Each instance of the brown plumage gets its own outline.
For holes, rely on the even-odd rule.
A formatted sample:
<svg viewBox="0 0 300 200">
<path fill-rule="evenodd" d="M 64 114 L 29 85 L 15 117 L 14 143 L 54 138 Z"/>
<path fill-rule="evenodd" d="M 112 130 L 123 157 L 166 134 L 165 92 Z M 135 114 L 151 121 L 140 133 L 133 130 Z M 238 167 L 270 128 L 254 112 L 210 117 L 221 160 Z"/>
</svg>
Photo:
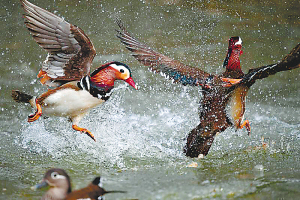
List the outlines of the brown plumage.
<svg viewBox="0 0 300 200">
<path fill-rule="evenodd" d="M 300 64 L 300 44 L 297 45 L 282 61 L 278 63 L 249 70 L 248 74 L 244 74 L 241 69 L 239 57 L 241 53 L 242 43 L 240 37 L 231 37 L 229 41 L 228 52 L 224 62 L 224 67 L 226 67 L 226 71 L 220 75 L 209 74 L 198 68 L 188 66 L 159 53 L 153 50 L 145 44 L 141 43 L 128 32 L 119 19 L 117 22 L 121 30 L 117 30 L 118 34 L 117 36 L 126 47 L 138 61 L 147 66 L 153 71 L 160 72 L 167 77 L 173 80 L 184 85 L 198 86 L 202 87 L 202 91 L 203 97 L 200 103 L 200 124 L 188 134 L 187 141 L 184 150 L 185 156 L 194 157 L 201 155 L 199 154 L 207 155 L 216 134 L 223 131 L 229 127 L 234 127 L 238 129 L 245 127 L 250 135 L 250 127 L 248 119 L 242 122 L 245 110 L 245 98 L 250 87 L 254 84 L 257 79 L 265 78 L 278 72 L 292 69 L 299 68 Z"/>
<path fill-rule="evenodd" d="M 92 183 L 91 183 L 86 187 L 72 192 L 67 195 L 66 200 L 70 200 L 85 199 L 98 200 L 98 198 L 108 193 L 127 193 L 124 191 L 107 191 L 98 185 L 101 185 L 101 179 L 100 177 L 96 177 Z"/>
<path fill-rule="evenodd" d="M 35 41 L 44 49 L 48 52 L 48 56 L 44 62 L 42 68 L 39 73 L 38 77 L 41 78 L 41 83 L 50 86 L 58 86 L 68 81 L 78 80 L 84 76 L 90 73 L 91 64 L 96 54 L 96 51 L 92 43 L 86 34 L 78 27 L 67 22 L 61 18 L 25 0 L 21 0 L 22 6 L 25 12 L 27 13 L 24 17 L 26 26 L 32 35 Z"/>
<path fill-rule="evenodd" d="M 31 188 L 34 190 L 50 186 L 46 193 L 42 196 L 41 200 L 66 200 L 87 199 L 96 200 L 104 195 L 108 193 L 126 193 L 123 191 L 107 191 L 102 188 L 102 183 L 100 177 L 96 177 L 87 187 L 77 190 L 72 191 L 71 186 L 71 181 L 68 175 L 65 170 L 57 168 L 52 168 L 45 173 L 44 177 L 41 182 Z"/>
</svg>

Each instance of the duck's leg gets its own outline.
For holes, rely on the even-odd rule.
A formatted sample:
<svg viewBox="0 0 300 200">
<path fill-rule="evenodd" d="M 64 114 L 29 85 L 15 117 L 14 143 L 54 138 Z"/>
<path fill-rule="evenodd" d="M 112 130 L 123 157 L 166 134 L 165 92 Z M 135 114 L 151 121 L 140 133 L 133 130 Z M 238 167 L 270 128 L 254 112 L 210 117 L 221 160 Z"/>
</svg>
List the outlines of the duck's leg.
<svg viewBox="0 0 300 200">
<path fill-rule="evenodd" d="M 73 125 L 72 123 L 72 128 L 77 131 L 81 131 L 79 132 L 84 133 L 86 134 L 95 141 L 96 141 L 95 137 L 94 136 L 88 129 L 84 128 L 82 128 L 77 125 L 81 119 L 82 119 L 85 114 L 86 113 L 79 115 L 78 115 L 74 117 L 71 118 Z"/>
<path fill-rule="evenodd" d="M 96 141 L 94 135 L 88 130 L 84 128 L 79 127 L 75 124 L 73 124 L 72 127 L 74 130 L 79 131 L 86 134 L 90 137 L 95 141 Z"/>
<path fill-rule="evenodd" d="M 42 114 L 42 110 L 41 106 L 37 101 L 36 99 L 35 103 L 36 109 L 37 109 L 35 113 L 36 114 L 30 115 L 28 117 L 28 122 L 32 122 L 37 120 Z"/>
<path fill-rule="evenodd" d="M 242 129 L 244 127 L 245 127 L 248 133 L 248 135 L 249 137 L 251 133 L 251 129 L 250 125 L 249 120 L 246 120 L 237 128 Z"/>
</svg>

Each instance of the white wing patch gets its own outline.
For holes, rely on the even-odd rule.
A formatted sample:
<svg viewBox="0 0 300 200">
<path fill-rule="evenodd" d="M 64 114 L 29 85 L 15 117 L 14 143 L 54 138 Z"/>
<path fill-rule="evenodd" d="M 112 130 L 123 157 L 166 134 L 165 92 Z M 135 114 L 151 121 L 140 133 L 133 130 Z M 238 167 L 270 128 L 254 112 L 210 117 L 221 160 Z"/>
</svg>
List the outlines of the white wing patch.
<svg viewBox="0 0 300 200">
<path fill-rule="evenodd" d="M 114 68 L 120 72 L 120 73 L 124 74 L 124 78 L 123 76 L 124 80 L 125 80 L 129 78 L 130 78 L 130 73 L 128 69 L 124 66 L 123 65 L 119 65 L 112 63 L 114 64 L 110 64 L 110 66 Z"/>
<path fill-rule="evenodd" d="M 253 74 L 249 79 L 249 80 L 253 79 L 254 76 L 258 73 L 262 72 L 266 70 L 271 69 L 277 66 L 277 64 L 274 64 L 274 65 L 264 68 L 263 68 L 258 71 L 254 73 Z"/>
</svg>

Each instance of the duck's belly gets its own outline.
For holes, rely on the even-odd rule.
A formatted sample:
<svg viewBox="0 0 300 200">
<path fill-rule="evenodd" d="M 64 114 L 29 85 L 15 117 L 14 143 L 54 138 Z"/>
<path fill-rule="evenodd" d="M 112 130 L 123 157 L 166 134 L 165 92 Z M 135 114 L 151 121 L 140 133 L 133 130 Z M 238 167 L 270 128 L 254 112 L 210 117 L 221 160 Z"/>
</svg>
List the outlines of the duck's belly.
<svg viewBox="0 0 300 200">
<path fill-rule="evenodd" d="M 245 86 L 239 86 L 241 87 L 237 87 L 232 93 L 227 105 L 226 110 L 227 115 L 233 124 L 236 128 L 240 126 L 241 122 L 243 119 L 245 110 L 245 106 L 246 96 L 249 88 Z"/>
<path fill-rule="evenodd" d="M 68 117 L 76 116 L 80 114 L 88 112 L 90 109 L 104 102 L 104 100 L 99 99 L 92 96 L 89 92 L 85 90 L 81 90 L 77 91 L 76 90 L 67 88 L 67 89 L 58 90 L 58 91 L 50 95 L 46 98 L 44 99 L 42 109 L 43 114 L 47 116 L 47 115 L 62 116 L 70 116 Z"/>
</svg>

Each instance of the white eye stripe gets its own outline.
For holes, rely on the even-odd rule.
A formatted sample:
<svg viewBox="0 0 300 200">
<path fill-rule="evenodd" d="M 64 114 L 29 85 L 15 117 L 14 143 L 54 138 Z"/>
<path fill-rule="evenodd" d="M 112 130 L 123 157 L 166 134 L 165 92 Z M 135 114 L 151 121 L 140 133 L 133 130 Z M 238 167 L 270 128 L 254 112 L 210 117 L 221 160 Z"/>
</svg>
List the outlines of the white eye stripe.
<svg viewBox="0 0 300 200">
<path fill-rule="evenodd" d="M 51 173 L 51 178 L 54 179 L 66 179 L 66 177 L 57 173 L 58 172 L 55 172 Z"/>
<path fill-rule="evenodd" d="M 114 68 L 120 72 L 123 73 L 130 74 L 129 71 L 125 66 L 121 65 L 111 64 L 110 66 Z"/>
<path fill-rule="evenodd" d="M 235 45 L 242 45 L 242 40 L 239 36 L 239 41 L 236 42 Z"/>
</svg>

